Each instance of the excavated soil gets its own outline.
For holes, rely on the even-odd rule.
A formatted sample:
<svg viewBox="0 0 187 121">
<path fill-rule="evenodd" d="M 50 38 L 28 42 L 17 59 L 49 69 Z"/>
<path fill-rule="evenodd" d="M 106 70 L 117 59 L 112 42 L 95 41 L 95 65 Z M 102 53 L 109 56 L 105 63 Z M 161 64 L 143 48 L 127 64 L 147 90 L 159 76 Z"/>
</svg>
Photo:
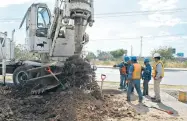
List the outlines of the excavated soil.
<svg viewBox="0 0 187 121">
<path fill-rule="evenodd" d="M 53 90 L 53 92 L 48 92 L 41 95 L 31 95 L 31 88 L 26 86 L 25 88 L 19 89 L 12 87 L 0 87 L 0 121 L 128 121 L 175 121 L 179 119 L 172 117 L 163 117 L 163 113 L 159 114 L 158 112 L 150 113 L 145 115 L 141 115 L 133 106 L 125 101 L 126 97 L 121 91 L 117 90 L 103 90 L 103 96 L 101 95 L 99 87 L 95 79 L 95 73 L 88 62 L 80 58 L 74 57 L 70 57 L 66 62 L 62 70 L 62 75 L 58 77 L 63 84 L 67 85 L 67 89 L 61 88 L 56 89 L 58 90 Z M 145 110 L 145 107 L 141 106 L 140 109 Z"/>
<path fill-rule="evenodd" d="M 98 100 L 90 94 L 86 93 L 79 89 L 75 88 L 68 90 L 64 91 L 58 90 L 54 92 L 51 92 L 45 95 L 40 96 L 36 96 L 30 95 L 25 90 L 19 91 L 13 88 L 5 89 L 1 86 L 0 99 L 0 121 L 105 121 L 110 118 L 118 118 L 133 117 L 137 114 L 128 106 L 127 106 L 125 102 L 119 102 L 114 100 L 113 95 L 104 95 L 104 100 Z"/>
<path fill-rule="evenodd" d="M 92 95 L 81 90 L 77 88 L 72 88 L 68 90 L 64 91 L 59 90 L 40 96 L 34 96 L 27 93 L 27 90 L 23 90 L 19 91 L 13 88 L 7 89 L 3 87 L 0 87 L 0 121 L 185 121 L 185 119 L 175 117 L 153 109 L 148 109 L 151 111 L 147 112 L 147 108 L 141 105 L 136 105 L 129 103 L 125 101 L 125 95 L 120 93 L 120 91 L 114 90 L 103 90 L 103 99 L 101 100 L 97 99 Z M 141 110 L 141 114 L 137 109 Z"/>
<path fill-rule="evenodd" d="M 10 88 L 0 87 L 0 121 L 105 121 L 111 118 L 120 118 L 131 117 L 135 115 L 135 112 L 125 105 L 125 101 L 117 101 L 113 100 L 113 95 L 108 94 L 103 97 L 100 92 L 100 89 L 95 79 L 95 73 L 88 61 L 82 59 L 82 58 L 75 56 L 71 56 L 73 57 L 68 58 L 64 65 L 61 69 L 62 75 L 58 78 L 63 84 L 67 86 L 66 90 L 59 88 L 57 90 L 53 90 L 53 92 L 49 92 L 42 95 L 31 95 L 31 87 L 25 85 L 25 88 L 19 89 L 12 87 Z"/>
</svg>

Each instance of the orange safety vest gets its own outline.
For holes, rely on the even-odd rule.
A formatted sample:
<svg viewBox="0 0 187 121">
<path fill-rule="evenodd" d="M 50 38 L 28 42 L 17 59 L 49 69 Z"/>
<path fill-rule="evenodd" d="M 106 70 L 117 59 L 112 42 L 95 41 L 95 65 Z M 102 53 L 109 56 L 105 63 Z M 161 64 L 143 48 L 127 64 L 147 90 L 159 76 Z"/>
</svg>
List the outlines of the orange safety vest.
<svg viewBox="0 0 187 121">
<path fill-rule="evenodd" d="M 160 79 L 161 78 L 165 77 L 164 76 L 164 63 L 163 65 L 162 61 L 157 61 L 159 62 L 155 62 L 153 66 L 152 76 L 155 77 L 156 77 L 157 73 L 156 68 L 159 63 L 161 63 L 162 67 L 162 71 Z"/>
<path fill-rule="evenodd" d="M 126 70 L 127 72 L 125 64 L 123 62 L 123 66 L 120 70 L 120 74 L 126 74 L 124 75 L 128 74 L 126 72 Z"/>
<path fill-rule="evenodd" d="M 132 79 L 135 80 L 140 80 L 142 75 L 141 74 L 142 66 L 140 64 L 136 63 L 134 65 L 133 63 L 134 69 L 134 70 L 132 74 Z"/>
</svg>

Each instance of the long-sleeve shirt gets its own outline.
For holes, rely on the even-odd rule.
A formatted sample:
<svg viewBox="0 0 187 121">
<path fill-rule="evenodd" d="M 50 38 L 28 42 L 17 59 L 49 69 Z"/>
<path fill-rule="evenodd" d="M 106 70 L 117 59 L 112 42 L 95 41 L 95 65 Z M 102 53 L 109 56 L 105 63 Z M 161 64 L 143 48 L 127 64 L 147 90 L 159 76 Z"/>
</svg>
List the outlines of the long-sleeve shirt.
<svg viewBox="0 0 187 121">
<path fill-rule="evenodd" d="M 142 78 L 143 80 L 150 81 L 151 80 L 151 76 L 152 68 L 150 64 L 147 64 L 144 69 L 143 71 Z"/>
<path fill-rule="evenodd" d="M 162 64 L 160 62 L 156 67 L 156 75 L 155 79 L 160 79 L 160 78 L 162 74 Z"/>
</svg>

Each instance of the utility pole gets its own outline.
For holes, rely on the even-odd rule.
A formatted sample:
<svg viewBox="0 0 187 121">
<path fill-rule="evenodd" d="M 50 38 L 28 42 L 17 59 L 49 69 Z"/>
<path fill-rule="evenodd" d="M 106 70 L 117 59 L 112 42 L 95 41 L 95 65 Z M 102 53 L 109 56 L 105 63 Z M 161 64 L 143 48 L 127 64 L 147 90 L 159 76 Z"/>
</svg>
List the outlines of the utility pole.
<svg viewBox="0 0 187 121">
<path fill-rule="evenodd" d="M 142 41 L 143 37 L 141 36 L 140 49 L 140 57 L 142 57 L 142 47 L 143 45 L 142 43 L 143 39 Z"/>
</svg>

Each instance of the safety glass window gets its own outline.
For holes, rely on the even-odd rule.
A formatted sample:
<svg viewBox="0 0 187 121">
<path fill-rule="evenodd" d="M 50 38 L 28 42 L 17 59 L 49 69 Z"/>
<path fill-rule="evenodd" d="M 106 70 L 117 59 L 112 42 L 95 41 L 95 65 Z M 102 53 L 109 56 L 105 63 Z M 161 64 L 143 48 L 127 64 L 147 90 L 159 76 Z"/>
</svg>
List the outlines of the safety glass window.
<svg viewBox="0 0 187 121">
<path fill-rule="evenodd" d="M 38 8 L 38 12 L 37 19 L 38 17 L 37 24 L 38 28 L 47 28 L 50 23 L 50 19 L 49 14 L 46 8 L 40 8 L 42 7 Z"/>
<path fill-rule="evenodd" d="M 5 43 L 4 38 L 0 38 L 0 42 L 3 48 L 4 46 L 5 48 Z"/>
</svg>

